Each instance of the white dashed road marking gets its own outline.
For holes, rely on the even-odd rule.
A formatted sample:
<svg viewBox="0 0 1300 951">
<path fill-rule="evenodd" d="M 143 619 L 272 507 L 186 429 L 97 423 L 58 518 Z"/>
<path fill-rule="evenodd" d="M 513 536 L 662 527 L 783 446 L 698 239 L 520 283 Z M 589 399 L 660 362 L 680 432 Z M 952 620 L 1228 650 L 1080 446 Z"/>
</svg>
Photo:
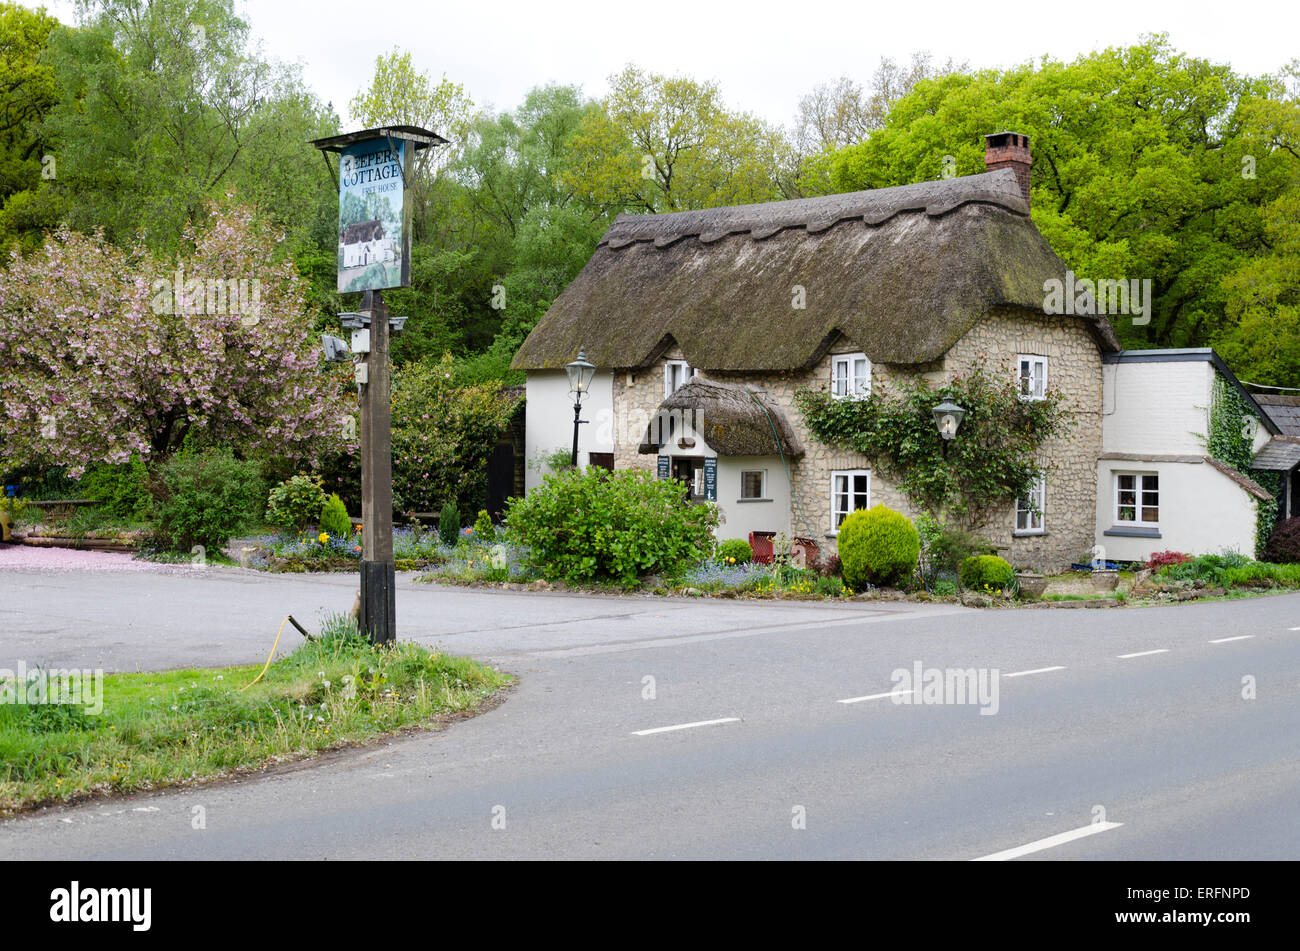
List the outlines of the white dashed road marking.
<svg viewBox="0 0 1300 951">
<path fill-rule="evenodd" d="M 1157 650 L 1152 650 L 1127 654 L 1123 655 L 1118 655 L 1118 659 L 1128 659 L 1147 656 L 1169 652 L 1169 649 L 1155 649 Z"/>
<path fill-rule="evenodd" d="M 698 727 L 733 722 L 738 722 L 740 718 L 730 717 L 689 723 L 637 731 L 633 731 L 632 735 L 639 736 L 643 736 Z"/>
<path fill-rule="evenodd" d="M 1108 822 L 1096 822 L 1084 827 L 1031 842 L 1021 846 L 977 858 L 972 861 L 1004 861 L 1014 859 L 1029 854 L 1058 846 L 1075 840 L 1120 827 L 1124 823 Z"/>
</svg>

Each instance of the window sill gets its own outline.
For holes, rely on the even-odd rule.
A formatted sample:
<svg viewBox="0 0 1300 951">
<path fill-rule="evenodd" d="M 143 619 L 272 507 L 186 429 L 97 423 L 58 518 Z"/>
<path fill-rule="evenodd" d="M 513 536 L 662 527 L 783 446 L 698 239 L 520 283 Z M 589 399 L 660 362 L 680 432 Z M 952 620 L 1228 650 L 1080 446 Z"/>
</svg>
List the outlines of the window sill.
<svg viewBox="0 0 1300 951">
<path fill-rule="evenodd" d="M 770 503 L 775 500 L 768 498 L 749 498 L 747 499 L 736 499 L 737 504 L 748 503 Z"/>
<path fill-rule="evenodd" d="M 1109 536 L 1151 538 L 1158 538 L 1162 537 L 1158 527 L 1126 527 L 1115 526 L 1104 531 L 1102 535 Z"/>
<path fill-rule="evenodd" d="M 1049 533 L 1044 529 L 1039 530 L 1031 530 L 1013 531 L 1013 537 L 1040 537 L 1047 536 Z"/>
</svg>

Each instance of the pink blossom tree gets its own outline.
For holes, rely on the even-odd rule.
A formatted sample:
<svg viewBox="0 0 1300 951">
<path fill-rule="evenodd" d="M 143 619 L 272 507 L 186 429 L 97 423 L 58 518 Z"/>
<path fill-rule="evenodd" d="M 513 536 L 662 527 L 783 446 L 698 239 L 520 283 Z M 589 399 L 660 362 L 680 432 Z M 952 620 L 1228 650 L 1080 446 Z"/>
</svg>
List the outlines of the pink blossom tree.
<svg viewBox="0 0 1300 951">
<path fill-rule="evenodd" d="M 187 230 L 184 248 L 175 261 L 162 262 L 143 249 L 123 250 L 96 236 L 63 231 L 50 235 L 41 249 L 25 258 L 15 254 L 0 277 L 0 470 L 32 463 L 67 466 L 75 476 L 92 463 L 167 456 L 179 449 L 187 433 L 198 430 L 244 454 L 269 453 L 302 459 L 355 442 L 355 429 L 344 422 L 357 411 L 347 366 L 323 364 L 302 280 L 288 256 L 277 252 L 282 237 L 261 226 L 250 208 L 229 200 L 210 205 L 208 220 Z"/>
</svg>

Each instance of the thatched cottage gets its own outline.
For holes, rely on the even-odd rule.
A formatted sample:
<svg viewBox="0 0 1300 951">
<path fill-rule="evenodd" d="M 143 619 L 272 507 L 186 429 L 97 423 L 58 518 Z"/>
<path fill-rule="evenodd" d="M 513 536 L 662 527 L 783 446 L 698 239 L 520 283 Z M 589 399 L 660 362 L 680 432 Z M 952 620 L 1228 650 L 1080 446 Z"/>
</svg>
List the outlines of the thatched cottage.
<svg viewBox="0 0 1300 951">
<path fill-rule="evenodd" d="M 1046 479 L 982 530 L 1017 565 L 1053 570 L 1066 568 L 1136 512 L 1115 502 L 1152 463 L 1109 466 L 1101 483 L 1107 379 L 1102 368 L 1122 352 L 1106 316 L 1045 313 L 1045 288 L 1067 271 L 1030 219 L 1028 139 L 1010 132 L 988 137 L 987 173 L 849 194 L 656 215 L 619 215 L 589 261 L 524 342 L 512 365 L 527 372 L 528 489 L 542 479 L 540 460 L 570 445 L 573 408 L 564 367 L 582 348 L 598 369 L 584 413 L 580 462 L 612 468 L 639 467 L 688 482 L 695 498 L 715 500 L 724 512 L 721 538 L 775 531 L 814 539 L 823 551 L 833 550 L 838 526 L 852 510 L 878 503 L 915 515 L 905 498 L 861 456 L 822 445 L 811 435 L 792 399 L 797 387 L 827 386 L 836 397 L 850 398 L 919 374 L 938 382 L 978 363 L 1020 382 L 1027 399 L 1039 398 L 1049 387 L 1061 394 L 1074 425 L 1041 446 Z M 1138 547 L 1157 549 L 1145 520 L 1138 537 Z M 1224 493 L 1255 491 L 1224 475 Z M 675 426 L 651 426 L 669 410 Z"/>
</svg>

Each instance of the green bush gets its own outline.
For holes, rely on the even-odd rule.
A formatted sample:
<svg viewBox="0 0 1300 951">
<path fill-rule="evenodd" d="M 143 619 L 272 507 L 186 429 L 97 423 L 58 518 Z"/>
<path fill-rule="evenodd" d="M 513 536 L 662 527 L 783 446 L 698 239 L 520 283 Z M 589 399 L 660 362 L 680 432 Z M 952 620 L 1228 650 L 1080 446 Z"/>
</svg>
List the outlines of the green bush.
<svg viewBox="0 0 1300 951">
<path fill-rule="evenodd" d="M 719 523 L 716 505 L 688 503 L 682 485 L 674 480 L 658 480 L 650 473 L 637 470 L 607 470 L 594 468 L 547 475 L 542 485 L 523 498 L 511 501 L 506 524 L 529 550 L 532 563 L 545 576 L 577 583 L 612 581 L 631 586 L 642 575 L 677 570 L 706 556 L 713 547 L 712 529 Z"/>
<path fill-rule="evenodd" d="M 1204 581 L 1208 583 L 1224 584 L 1224 575 L 1228 570 L 1244 568 L 1255 563 L 1245 556 L 1236 552 L 1228 552 L 1223 554 L 1202 555 L 1184 562 L 1165 566 L 1158 571 L 1158 575 L 1171 580 L 1190 581 Z"/>
<path fill-rule="evenodd" d="M 480 510 L 476 518 L 473 528 L 473 534 L 480 542 L 489 543 L 496 541 L 496 530 L 489 513 L 485 510 Z"/>
<path fill-rule="evenodd" d="M 257 517 L 265 489 L 258 466 L 254 463 L 237 461 L 228 449 L 210 449 L 199 453 L 182 453 L 175 456 L 162 467 L 157 486 L 158 497 L 155 502 L 157 529 L 160 540 L 169 550 L 187 552 L 197 545 L 216 551 Z"/>
<path fill-rule="evenodd" d="M 744 564 L 753 561 L 753 550 L 747 541 L 743 539 L 726 539 L 718 544 L 716 558 L 719 562 L 726 564 Z"/>
<path fill-rule="evenodd" d="M 148 517 L 152 500 L 148 485 L 148 473 L 144 462 L 138 457 L 133 457 L 129 462 L 121 464 L 100 464 L 91 467 L 82 478 L 78 491 L 79 496 L 98 501 L 104 513 L 117 519 L 142 519 Z"/>
<path fill-rule="evenodd" d="M 352 533 L 352 525 L 345 506 L 337 494 L 332 494 L 320 512 L 319 521 L 320 530 L 332 536 L 348 538 Z"/>
<path fill-rule="evenodd" d="M 908 579 L 917 564 L 920 548 L 919 534 L 912 522 L 900 513 L 879 504 L 868 510 L 858 510 L 850 514 L 840 526 L 837 542 L 845 583 L 855 590 L 862 590 L 868 585 L 894 585 Z"/>
<path fill-rule="evenodd" d="M 445 544 L 454 546 L 457 542 L 460 530 L 460 515 L 455 502 L 446 502 L 442 508 L 439 519 L 438 531 Z"/>
<path fill-rule="evenodd" d="M 272 524 L 291 530 L 301 530 L 319 519 L 327 500 L 321 477 L 314 475 L 298 474 L 274 487 L 270 492 L 267 499 L 266 518 Z"/>
<path fill-rule="evenodd" d="M 963 560 L 960 567 L 960 577 L 963 588 L 982 593 L 986 587 L 1000 594 L 1010 589 L 1015 585 L 1015 571 L 1007 561 L 997 555 L 975 555 Z"/>
<path fill-rule="evenodd" d="M 930 581 L 941 579 L 945 574 L 956 576 L 964 560 L 975 555 L 996 555 L 996 547 L 988 540 L 972 533 L 944 526 L 932 517 L 923 513 L 916 522 L 921 541 L 921 559 L 924 564 L 926 577 Z"/>
</svg>

